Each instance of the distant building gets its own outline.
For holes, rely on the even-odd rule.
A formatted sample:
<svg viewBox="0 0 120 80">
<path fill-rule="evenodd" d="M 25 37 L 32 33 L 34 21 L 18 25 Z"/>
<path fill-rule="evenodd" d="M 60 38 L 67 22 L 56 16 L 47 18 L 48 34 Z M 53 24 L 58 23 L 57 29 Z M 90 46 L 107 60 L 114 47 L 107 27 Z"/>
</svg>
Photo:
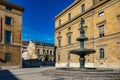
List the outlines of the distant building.
<svg viewBox="0 0 120 80">
<path fill-rule="evenodd" d="M 12 68 L 21 67 L 22 60 L 21 55 L 22 51 L 21 53 L 21 49 L 22 35 L 21 37 L 22 33 L 22 13 L 24 10 L 24 8 L 15 4 L 8 2 L 5 0 L 0 0 L 0 67 L 3 68 Z"/>
<path fill-rule="evenodd" d="M 47 43 L 43 42 L 39 42 L 30 40 L 30 42 L 25 41 L 21 42 L 23 43 L 23 47 L 22 51 L 23 49 L 22 53 L 23 52 L 22 56 L 23 54 L 23 59 L 28 60 L 35 59 L 39 59 L 39 61 L 47 61 L 45 60 L 50 61 L 54 61 L 55 59 L 54 60 L 55 56 L 54 57 L 55 53 L 54 55 L 55 51 L 55 47 L 54 44 Z"/>
<path fill-rule="evenodd" d="M 48 61 L 54 61 L 54 56 L 55 58 L 54 54 L 55 56 L 54 52 L 55 54 L 55 48 L 54 44 L 47 43 L 43 42 L 35 42 L 36 51 L 37 57 L 40 61 L 46 61 L 47 56 L 48 58 L 47 62 Z"/>
<path fill-rule="evenodd" d="M 104 68 L 120 68 L 120 0 L 75 0 L 73 3 L 61 12 L 55 17 L 55 46 L 57 46 L 56 55 L 56 67 L 80 67 L 79 62 L 79 56 L 78 56 L 74 54 L 68 54 L 70 50 L 79 49 L 80 47 L 80 43 L 77 41 L 76 40 L 80 35 L 79 31 L 80 25 L 80 20 L 82 17 L 85 21 L 85 26 L 87 26 L 86 33 L 86 37 L 88 37 L 88 41 L 85 42 L 85 48 L 95 49 L 96 51 L 96 53 L 92 54 L 86 56 L 86 62 L 85 67 Z"/>
<path fill-rule="evenodd" d="M 27 60 L 28 58 L 27 48 L 29 43 L 28 41 L 22 41 L 22 58 L 23 60 Z"/>
</svg>

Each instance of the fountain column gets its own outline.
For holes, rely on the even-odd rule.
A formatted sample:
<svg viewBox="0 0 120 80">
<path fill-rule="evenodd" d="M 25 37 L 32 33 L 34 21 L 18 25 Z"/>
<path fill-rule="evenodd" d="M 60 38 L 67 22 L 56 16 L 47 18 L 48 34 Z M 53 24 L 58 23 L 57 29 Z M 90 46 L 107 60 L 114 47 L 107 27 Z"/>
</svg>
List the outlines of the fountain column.
<svg viewBox="0 0 120 80">
<path fill-rule="evenodd" d="M 95 50 L 93 49 L 88 49 L 84 48 L 84 41 L 87 41 L 88 39 L 89 38 L 85 37 L 85 30 L 87 27 L 88 26 L 83 26 L 85 22 L 83 18 L 81 18 L 80 25 L 80 37 L 76 39 L 76 40 L 80 42 L 80 49 L 72 50 L 70 50 L 70 53 L 74 54 L 79 55 L 80 69 L 84 69 L 85 67 L 85 56 L 92 53 L 95 53 Z"/>
</svg>

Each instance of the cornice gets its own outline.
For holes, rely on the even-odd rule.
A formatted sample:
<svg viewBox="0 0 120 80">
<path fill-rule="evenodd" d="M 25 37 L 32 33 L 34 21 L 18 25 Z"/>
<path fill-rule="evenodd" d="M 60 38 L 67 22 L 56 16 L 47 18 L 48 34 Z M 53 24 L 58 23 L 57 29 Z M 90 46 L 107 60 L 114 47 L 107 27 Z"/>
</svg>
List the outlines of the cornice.
<svg viewBox="0 0 120 80">
<path fill-rule="evenodd" d="M 79 1 L 74 1 L 71 5 L 66 8 L 60 13 L 56 16 L 55 17 L 54 19 L 56 19 L 63 14 L 73 7 L 73 6 L 77 4 L 81 1 L 83 0 L 77 0 Z"/>
<path fill-rule="evenodd" d="M 60 28 L 61 28 L 71 22 L 84 15 L 90 12 L 91 11 L 93 11 L 95 9 L 108 2 L 112 0 L 106 0 L 102 2 L 93 6 L 85 11 L 85 12 L 79 14 L 69 21 L 66 22 L 59 27 L 56 28 L 55 31 L 59 29 Z"/>
<path fill-rule="evenodd" d="M 4 0 L 0 0 L 0 5 L 6 6 L 10 6 L 10 7 L 23 12 L 24 10 L 25 9 L 21 6 L 19 6 L 15 4 L 8 2 Z"/>
</svg>

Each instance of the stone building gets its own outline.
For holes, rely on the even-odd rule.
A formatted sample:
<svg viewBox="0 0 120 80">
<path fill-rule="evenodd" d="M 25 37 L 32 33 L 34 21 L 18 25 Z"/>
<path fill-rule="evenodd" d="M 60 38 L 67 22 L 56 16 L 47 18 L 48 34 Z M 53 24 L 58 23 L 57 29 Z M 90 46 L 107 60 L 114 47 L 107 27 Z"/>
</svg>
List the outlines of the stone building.
<svg viewBox="0 0 120 80">
<path fill-rule="evenodd" d="M 54 44 L 47 43 L 43 42 L 35 42 L 36 47 L 36 51 L 37 57 L 40 61 L 54 61 L 55 56 L 54 55 L 55 51 L 55 47 Z M 47 60 L 44 58 L 49 58 Z"/>
<path fill-rule="evenodd" d="M 30 40 L 30 42 L 24 41 L 23 42 L 23 58 L 25 58 L 28 60 L 35 59 L 39 59 L 41 61 L 45 61 L 45 57 L 49 59 L 46 61 L 54 61 L 54 58 L 55 48 L 54 44 L 47 43 L 43 42 L 34 41 Z M 27 58 L 26 57 L 27 55 Z"/>
<path fill-rule="evenodd" d="M 21 49 L 22 35 L 21 37 L 22 31 L 21 32 L 22 26 L 22 14 L 24 10 L 24 8 L 15 4 L 8 2 L 5 0 L 0 0 L 0 67 L 3 68 L 12 67 L 10 68 L 15 67 L 21 67 L 22 58 L 21 57 Z"/>
<path fill-rule="evenodd" d="M 55 46 L 57 46 L 56 55 L 56 67 L 79 67 L 79 56 L 72 54 L 68 54 L 70 50 L 80 48 L 80 43 L 76 41 L 76 38 L 80 36 L 79 30 L 78 30 L 80 27 L 80 20 L 82 17 L 85 21 L 85 25 L 87 26 L 86 33 L 87 38 L 88 36 L 88 41 L 85 42 L 85 47 L 91 49 L 91 48 L 96 50 L 96 53 L 89 55 L 86 56 L 86 62 L 85 66 L 87 67 L 104 68 L 120 68 L 120 0 L 75 0 L 72 4 L 65 9 L 55 17 Z"/>
</svg>

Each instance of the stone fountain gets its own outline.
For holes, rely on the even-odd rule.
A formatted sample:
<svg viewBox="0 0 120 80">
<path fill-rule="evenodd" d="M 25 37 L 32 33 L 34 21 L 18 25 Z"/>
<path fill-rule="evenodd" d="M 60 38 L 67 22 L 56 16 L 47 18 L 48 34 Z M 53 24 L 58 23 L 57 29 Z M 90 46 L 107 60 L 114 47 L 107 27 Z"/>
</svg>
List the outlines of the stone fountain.
<svg viewBox="0 0 120 80">
<path fill-rule="evenodd" d="M 76 39 L 76 40 L 80 42 L 80 49 L 71 50 L 69 51 L 71 54 L 75 54 L 79 56 L 80 58 L 79 59 L 80 65 L 80 69 L 85 69 L 85 56 L 89 54 L 95 53 L 95 50 L 94 49 L 90 49 L 84 48 L 84 41 L 87 41 L 88 39 L 89 38 L 85 37 L 85 30 L 87 27 L 88 26 L 84 26 L 85 22 L 83 18 L 81 18 L 80 25 L 81 25 L 79 30 L 80 32 L 80 37 Z"/>
</svg>

